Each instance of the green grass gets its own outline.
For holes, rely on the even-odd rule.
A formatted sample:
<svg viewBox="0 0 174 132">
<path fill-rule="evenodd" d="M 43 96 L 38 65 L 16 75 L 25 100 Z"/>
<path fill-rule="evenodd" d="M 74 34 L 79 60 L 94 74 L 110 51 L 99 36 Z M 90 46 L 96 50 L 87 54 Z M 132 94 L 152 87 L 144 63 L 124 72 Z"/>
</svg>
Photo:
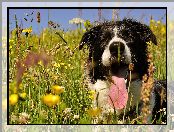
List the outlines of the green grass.
<svg viewBox="0 0 174 132">
<path fill-rule="evenodd" d="M 27 97 L 23 101 L 19 100 L 17 104 L 13 106 L 9 106 L 10 124 L 28 123 L 33 124 L 91 124 L 92 118 L 87 112 L 91 105 L 92 101 L 89 97 L 90 95 L 89 91 L 85 82 L 84 72 L 85 62 L 89 52 L 85 49 L 80 51 L 78 50 L 73 50 L 77 47 L 84 32 L 79 29 L 65 32 L 60 30 L 56 30 L 51 28 L 48 28 L 41 30 L 40 35 L 30 34 L 27 38 L 22 32 L 20 39 L 20 43 L 18 39 L 17 39 L 15 30 L 10 34 L 9 47 L 10 47 L 9 54 L 10 59 L 9 66 L 10 95 L 15 93 L 16 83 L 16 79 L 17 69 L 16 62 L 20 60 L 24 61 L 27 55 L 31 51 L 37 53 L 37 56 L 41 51 L 49 55 L 49 63 L 45 66 L 41 63 L 30 66 L 32 67 L 27 67 L 23 75 L 21 84 L 17 93 L 21 93 L 23 92 L 27 93 Z M 151 23 L 151 27 L 158 39 L 158 46 L 153 46 L 149 49 L 152 51 L 156 68 L 155 77 L 158 79 L 166 79 L 166 45 L 165 30 L 162 34 L 161 31 L 166 25 L 159 23 L 155 22 Z M 65 87 L 65 91 L 59 95 L 61 99 L 60 104 L 54 107 L 50 107 L 46 106 L 42 100 L 42 97 L 50 90 L 53 85 L 57 85 Z M 27 120 L 23 121 L 20 113 L 24 113 L 23 112 L 30 116 L 28 118 L 24 116 L 22 117 Z M 55 32 L 55 31 L 59 32 L 62 37 L 67 41 L 67 45 Z M 68 108 L 71 108 L 71 112 L 66 114 L 65 110 Z M 74 115 L 79 115 L 79 119 L 74 119 Z M 27 49 L 31 47 L 30 51 Z M 74 51 L 73 55 L 70 54 Z"/>
</svg>

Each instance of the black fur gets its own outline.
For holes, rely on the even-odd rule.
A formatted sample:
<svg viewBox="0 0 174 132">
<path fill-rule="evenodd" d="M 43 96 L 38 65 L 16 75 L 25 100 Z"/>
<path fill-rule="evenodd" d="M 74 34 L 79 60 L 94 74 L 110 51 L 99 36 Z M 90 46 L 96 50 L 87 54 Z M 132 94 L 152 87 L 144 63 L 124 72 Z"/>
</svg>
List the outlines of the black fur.
<svg viewBox="0 0 174 132">
<path fill-rule="evenodd" d="M 94 73 L 91 73 L 90 77 L 92 75 L 94 80 L 99 79 L 105 79 L 105 77 L 108 73 L 107 67 L 103 66 L 101 63 L 101 57 L 103 53 L 106 46 L 109 42 L 114 36 L 113 29 L 116 25 L 118 27 L 118 31 L 117 35 L 121 38 L 127 42 L 128 48 L 129 46 L 131 51 L 132 57 L 132 61 L 134 64 L 134 72 L 135 72 L 139 73 L 141 77 L 145 74 L 147 73 L 148 65 L 147 58 L 147 42 L 151 41 L 155 44 L 157 44 L 156 38 L 155 36 L 149 28 L 149 27 L 145 25 L 131 19 L 124 19 L 123 21 L 109 22 L 105 22 L 101 24 L 94 27 L 83 35 L 79 48 L 80 50 L 86 44 L 88 45 L 89 49 L 89 61 L 93 61 L 92 60 L 96 63 L 96 67 L 94 67 Z"/>
<path fill-rule="evenodd" d="M 134 66 L 133 72 L 138 73 L 139 77 L 142 80 L 143 75 L 148 73 L 148 67 L 149 63 L 147 60 L 147 42 L 152 41 L 153 44 L 157 45 L 157 41 L 155 36 L 147 25 L 143 24 L 140 23 L 131 19 L 125 19 L 121 21 L 109 22 L 105 22 L 93 27 L 83 35 L 79 48 L 81 50 L 85 44 L 86 45 L 87 45 L 89 49 L 88 68 L 89 74 L 90 80 L 91 78 L 91 83 L 96 83 L 97 79 L 106 80 L 110 73 L 115 74 L 119 74 L 117 73 L 120 68 L 122 72 L 126 72 L 121 74 L 124 76 L 122 77 L 126 77 L 128 69 L 128 64 L 126 64 L 122 62 L 120 62 L 119 66 L 117 63 L 113 64 L 109 67 L 103 65 L 102 62 L 102 55 L 106 47 L 115 35 L 113 31 L 114 28 L 117 27 L 117 36 L 125 41 L 127 46 L 129 47 L 131 54 L 131 59 Z M 166 94 L 162 100 L 160 93 L 163 91 L 166 93 L 166 86 L 164 82 L 155 82 L 154 87 L 155 101 L 155 105 L 152 112 L 153 116 L 152 117 L 154 121 L 154 123 L 158 123 L 155 121 L 160 118 L 161 112 L 159 114 L 158 111 L 163 108 L 166 108 Z M 166 121 L 166 116 L 163 116 L 161 120 Z M 135 112 L 135 108 L 132 109 L 133 113 Z M 127 70 L 122 70 L 122 69 L 126 69 Z M 138 105 L 141 106 L 141 103 Z M 130 114 L 132 113 L 127 113 Z"/>
</svg>

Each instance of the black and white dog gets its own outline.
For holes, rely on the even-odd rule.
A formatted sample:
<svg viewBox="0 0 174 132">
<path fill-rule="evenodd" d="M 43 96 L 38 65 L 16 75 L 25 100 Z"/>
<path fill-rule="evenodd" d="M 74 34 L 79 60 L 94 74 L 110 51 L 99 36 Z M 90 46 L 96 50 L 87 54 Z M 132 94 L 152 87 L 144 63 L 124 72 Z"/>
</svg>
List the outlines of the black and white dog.
<svg viewBox="0 0 174 132">
<path fill-rule="evenodd" d="M 124 110 L 128 116 L 136 115 L 138 114 L 136 108 L 139 108 L 139 112 L 141 111 L 142 101 L 141 102 L 142 79 L 143 75 L 148 74 L 148 69 L 149 63 L 147 60 L 147 42 L 151 41 L 155 46 L 157 43 L 156 38 L 148 26 L 140 23 L 131 19 L 124 19 L 121 21 L 109 22 L 105 22 L 97 25 L 92 28 L 84 34 L 80 43 L 79 49 L 81 50 L 85 44 L 89 49 L 89 57 L 87 61 L 86 73 L 87 73 L 89 81 L 89 88 L 96 91 L 94 103 L 94 107 L 100 107 L 103 114 L 113 112 L 114 108 L 117 112 L 117 115 L 122 115 Z M 160 95 L 161 91 L 166 91 L 166 82 L 161 82 L 157 81 L 154 85 L 151 95 L 150 102 L 150 106 L 152 114 L 152 119 L 157 120 L 160 116 L 160 111 L 162 108 L 166 108 L 166 96 L 163 100 Z M 131 72 L 131 82 L 130 80 L 130 76 L 129 65 L 132 64 L 135 66 Z M 128 82 L 129 83 L 129 90 L 128 87 Z"/>
</svg>

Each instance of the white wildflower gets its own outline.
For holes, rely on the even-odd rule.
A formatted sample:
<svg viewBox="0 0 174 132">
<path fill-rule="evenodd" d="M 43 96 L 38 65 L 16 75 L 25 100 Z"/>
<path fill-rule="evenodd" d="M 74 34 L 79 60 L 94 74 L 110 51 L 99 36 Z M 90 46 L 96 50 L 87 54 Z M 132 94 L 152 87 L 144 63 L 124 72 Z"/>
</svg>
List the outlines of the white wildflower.
<svg viewBox="0 0 174 132">
<path fill-rule="evenodd" d="M 79 119 L 79 115 L 74 115 L 73 119 L 74 118 L 75 119 Z"/>
<path fill-rule="evenodd" d="M 64 111 L 65 115 L 66 114 L 71 112 L 71 108 L 66 108 Z"/>
<path fill-rule="evenodd" d="M 79 18 L 74 18 L 70 20 L 69 19 L 69 24 L 78 24 L 86 22 L 82 19 L 80 18 Z"/>
</svg>

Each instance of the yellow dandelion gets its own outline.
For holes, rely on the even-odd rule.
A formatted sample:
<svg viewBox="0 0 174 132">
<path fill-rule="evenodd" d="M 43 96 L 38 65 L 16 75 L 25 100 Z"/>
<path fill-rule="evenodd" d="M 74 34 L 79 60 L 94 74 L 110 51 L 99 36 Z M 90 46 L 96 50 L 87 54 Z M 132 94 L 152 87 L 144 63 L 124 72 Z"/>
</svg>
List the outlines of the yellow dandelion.
<svg viewBox="0 0 174 132">
<path fill-rule="evenodd" d="M 60 94 L 64 92 L 65 88 L 63 87 L 58 85 L 54 85 L 53 87 L 52 85 L 52 92 L 55 94 Z"/>
<path fill-rule="evenodd" d="M 19 97 L 24 100 L 25 100 L 27 95 L 24 91 L 23 93 L 19 93 Z"/>
<path fill-rule="evenodd" d="M 9 103 L 10 105 L 14 105 L 17 104 L 18 100 L 18 95 L 16 94 L 11 94 L 9 98 Z"/>
<path fill-rule="evenodd" d="M 98 116 L 101 114 L 101 109 L 99 108 L 91 108 L 88 110 L 88 114 L 93 117 Z"/>
<path fill-rule="evenodd" d="M 50 107 L 51 107 L 60 103 L 60 97 L 57 95 L 48 94 L 42 97 L 42 99 L 43 103 Z"/>
<path fill-rule="evenodd" d="M 71 64 L 68 64 L 68 67 L 71 67 Z"/>
</svg>

